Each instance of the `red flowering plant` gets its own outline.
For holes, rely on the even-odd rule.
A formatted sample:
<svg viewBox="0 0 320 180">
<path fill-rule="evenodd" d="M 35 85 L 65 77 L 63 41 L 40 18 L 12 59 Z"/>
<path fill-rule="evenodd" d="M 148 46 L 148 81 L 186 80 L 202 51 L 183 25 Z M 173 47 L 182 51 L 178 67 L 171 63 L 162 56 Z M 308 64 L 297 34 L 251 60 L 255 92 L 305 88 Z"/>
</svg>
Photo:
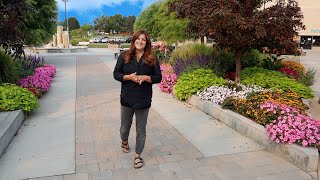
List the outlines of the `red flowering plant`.
<svg viewBox="0 0 320 180">
<path fill-rule="evenodd" d="M 266 113 L 268 118 L 272 119 L 271 123 L 267 124 L 266 127 L 267 134 L 269 138 L 277 143 L 287 143 L 291 144 L 295 143 L 302 146 L 307 147 L 307 146 L 320 147 L 320 121 L 317 121 L 304 114 L 301 114 L 301 111 L 297 109 L 290 106 L 278 103 L 272 101 L 268 101 L 260 105 L 260 109 L 264 110 Z"/>
<path fill-rule="evenodd" d="M 34 87 L 28 87 L 30 88 L 26 88 L 31 92 L 35 95 L 35 96 L 39 98 L 40 96 L 41 98 L 42 94 L 39 89 L 38 89 Z"/>
<path fill-rule="evenodd" d="M 294 78 L 296 80 L 300 79 L 299 78 L 299 76 L 296 70 L 291 69 L 287 67 L 283 67 L 279 69 L 279 71 L 286 75 L 286 76 L 290 78 Z"/>
</svg>

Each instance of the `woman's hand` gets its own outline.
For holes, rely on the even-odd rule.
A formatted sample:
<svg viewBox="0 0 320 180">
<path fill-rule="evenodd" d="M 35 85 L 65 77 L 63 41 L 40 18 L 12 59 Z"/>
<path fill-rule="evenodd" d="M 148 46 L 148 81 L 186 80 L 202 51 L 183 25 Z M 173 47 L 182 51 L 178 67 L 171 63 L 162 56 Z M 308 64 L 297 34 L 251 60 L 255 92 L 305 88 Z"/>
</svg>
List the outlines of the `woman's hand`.
<svg viewBox="0 0 320 180">
<path fill-rule="evenodd" d="M 136 76 L 138 77 L 138 82 L 141 86 L 142 82 L 144 82 L 145 81 L 151 83 L 151 77 L 147 75 L 140 75 Z"/>
<path fill-rule="evenodd" d="M 129 80 L 135 82 L 135 83 L 139 83 L 138 79 L 139 81 L 139 79 L 137 75 L 136 76 L 136 72 L 134 73 L 130 73 L 132 74 L 126 75 L 124 76 L 124 80 L 127 81 Z"/>
</svg>

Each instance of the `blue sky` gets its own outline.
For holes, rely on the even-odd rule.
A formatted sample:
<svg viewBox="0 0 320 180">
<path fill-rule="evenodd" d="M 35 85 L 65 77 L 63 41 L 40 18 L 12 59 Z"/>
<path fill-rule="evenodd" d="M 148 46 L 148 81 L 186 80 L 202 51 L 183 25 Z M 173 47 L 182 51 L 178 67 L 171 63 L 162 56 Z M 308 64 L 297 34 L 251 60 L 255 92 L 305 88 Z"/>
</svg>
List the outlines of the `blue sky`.
<svg viewBox="0 0 320 180">
<path fill-rule="evenodd" d="M 157 0 L 69 0 L 66 4 L 67 12 L 67 17 L 76 17 L 81 25 L 85 23 L 93 23 L 94 19 L 103 15 L 108 16 L 112 16 L 116 14 L 120 14 L 123 16 L 127 16 L 134 15 L 137 17 L 143 9 L 147 7 Z M 58 21 L 63 21 L 65 18 L 65 3 L 61 0 L 56 0 L 58 5 L 59 16 L 58 17 Z"/>
</svg>

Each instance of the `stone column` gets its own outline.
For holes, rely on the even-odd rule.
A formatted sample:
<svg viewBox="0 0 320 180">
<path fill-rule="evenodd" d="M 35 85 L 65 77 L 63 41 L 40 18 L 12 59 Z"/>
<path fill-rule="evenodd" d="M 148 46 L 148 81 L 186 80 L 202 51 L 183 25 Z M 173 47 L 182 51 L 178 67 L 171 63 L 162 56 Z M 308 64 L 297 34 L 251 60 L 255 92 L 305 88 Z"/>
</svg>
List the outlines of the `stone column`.
<svg viewBox="0 0 320 180">
<path fill-rule="evenodd" d="M 63 26 L 58 26 L 57 29 L 57 45 L 58 47 L 62 46 L 63 43 L 62 40 Z"/>
<path fill-rule="evenodd" d="M 64 33 L 62 35 L 63 48 L 68 48 L 69 47 L 68 40 L 68 35 L 66 31 L 64 31 Z"/>
<path fill-rule="evenodd" d="M 57 35 L 55 35 L 57 34 L 53 35 L 52 41 L 52 45 L 53 47 L 57 47 Z"/>
</svg>

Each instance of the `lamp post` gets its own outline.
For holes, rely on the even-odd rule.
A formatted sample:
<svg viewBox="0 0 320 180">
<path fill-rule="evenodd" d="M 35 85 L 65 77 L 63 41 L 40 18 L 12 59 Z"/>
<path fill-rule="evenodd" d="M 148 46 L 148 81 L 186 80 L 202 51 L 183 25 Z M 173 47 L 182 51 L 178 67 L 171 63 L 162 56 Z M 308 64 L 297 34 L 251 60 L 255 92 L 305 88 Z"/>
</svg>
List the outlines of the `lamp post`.
<svg viewBox="0 0 320 180">
<path fill-rule="evenodd" d="M 68 39 L 67 37 L 68 40 L 68 44 L 67 42 L 69 48 L 69 33 L 68 20 L 67 16 L 66 3 L 70 0 L 62 0 L 65 4 L 65 16 L 66 28 Z"/>
</svg>

